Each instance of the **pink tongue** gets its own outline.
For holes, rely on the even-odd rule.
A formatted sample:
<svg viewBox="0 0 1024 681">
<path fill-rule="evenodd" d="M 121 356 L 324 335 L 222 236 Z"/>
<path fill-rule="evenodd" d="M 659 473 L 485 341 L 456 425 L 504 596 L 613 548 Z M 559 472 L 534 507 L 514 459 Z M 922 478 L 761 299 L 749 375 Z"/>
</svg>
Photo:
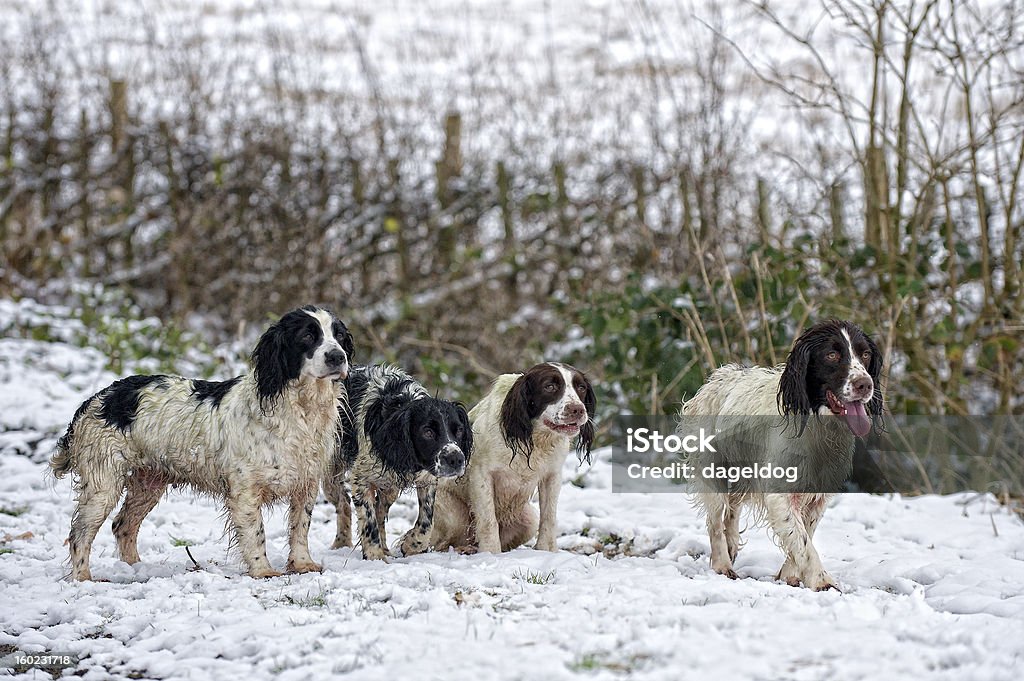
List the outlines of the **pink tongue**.
<svg viewBox="0 0 1024 681">
<path fill-rule="evenodd" d="M 864 403 L 859 401 L 844 403 L 846 410 L 845 418 L 848 426 L 855 436 L 859 437 L 863 437 L 869 433 L 871 428 L 871 424 L 865 409 Z"/>
</svg>

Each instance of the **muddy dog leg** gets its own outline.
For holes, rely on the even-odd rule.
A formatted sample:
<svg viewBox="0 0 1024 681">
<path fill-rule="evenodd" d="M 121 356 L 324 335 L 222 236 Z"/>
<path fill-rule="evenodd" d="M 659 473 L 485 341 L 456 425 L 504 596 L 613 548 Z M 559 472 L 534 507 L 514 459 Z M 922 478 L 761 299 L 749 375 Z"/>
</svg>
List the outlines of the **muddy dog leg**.
<svg viewBox="0 0 1024 681">
<path fill-rule="evenodd" d="M 247 566 L 249 575 L 255 578 L 263 578 L 281 576 L 281 572 L 273 570 L 267 558 L 265 535 L 260 503 L 256 495 L 248 490 L 231 490 L 227 497 L 227 508 L 229 520 L 236 544 L 243 560 Z"/>
<path fill-rule="evenodd" d="M 433 525 L 435 501 L 437 486 L 435 481 L 422 480 L 417 483 L 418 513 L 417 519 L 414 525 L 403 537 L 400 544 L 401 553 L 407 556 L 425 552 L 429 547 L 429 542 Z"/>
<path fill-rule="evenodd" d="M 380 525 L 376 510 L 376 498 L 377 490 L 371 486 L 365 486 L 355 479 L 352 486 L 352 497 L 356 515 L 361 546 L 364 559 L 383 560 L 386 556 L 386 552 L 382 544 L 383 538 L 380 533 Z"/>
<path fill-rule="evenodd" d="M 724 575 L 732 579 L 737 579 L 738 575 L 734 571 L 729 549 L 727 533 L 727 518 L 730 513 L 734 512 L 732 499 L 726 493 L 707 492 L 700 494 L 699 498 L 706 514 L 706 522 L 711 550 L 711 567 L 716 573 Z"/>
<path fill-rule="evenodd" d="M 129 477 L 127 485 L 127 494 L 120 510 L 114 519 L 112 528 L 116 539 L 121 560 L 129 564 L 134 564 L 140 561 L 137 546 L 138 532 L 144 519 L 155 507 L 166 491 L 167 485 L 157 472 L 142 470 Z"/>
<path fill-rule="evenodd" d="M 808 536 L 808 540 L 812 541 L 817 526 L 824 512 L 827 502 L 827 498 L 819 497 L 808 503 L 802 505 L 801 516 Z M 787 555 L 785 562 L 776 576 L 776 580 L 785 582 L 792 586 L 798 586 L 801 580 L 801 575 L 792 557 Z"/>
<path fill-rule="evenodd" d="M 324 493 L 329 502 L 335 506 L 336 512 L 336 534 L 331 550 L 352 546 L 351 533 L 351 523 L 352 519 L 351 498 L 346 488 L 345 477 L 346 473 L 343 468 L 333 466 L 323 481 Z"/>
<path fill-rule="evenodd" d="M 98 531 L 119 500 L 124 483 L 112 479 L 108 481 L 98 481 L 94 475 L 92 483 L 82 482 L 79 487 L 77 505 L 73 515 L 69 537 L 70 556 L 73 579 L 80 581 L 92 580 L 90 565 L 91 547 Z"/>
<path fill-rule="evenodd" d="M 308 550 L 308 535 L 312 512 L 318 490 L 314 487 L 303 494 L 299 494 L 290 498 L 289 511 L 289 557 L 286 570 L 293 573 L 322 572 L 322 566 L 313 561 Z"/>
<path fill-rule="evenodd" d="M 743 546 L 740 537 L 739 528 L 740 506 L 731 499 L 725 511 L 725 518 L 724 516 L 726 540 L 730 561 L 735 562 L 739 549 Z"/>
<path fill-rule="evenodd" d="M 780 572 L 779 577 L 792 584 L 794 578 L 798 577 L 805 587 L 820 591 L 837 587 L 833 579 L 824 569 L 804 522 L 803 494 L 766 494 L 764 498 L 769 522 L 786 555 L 786 562 Z"/>
</svg>

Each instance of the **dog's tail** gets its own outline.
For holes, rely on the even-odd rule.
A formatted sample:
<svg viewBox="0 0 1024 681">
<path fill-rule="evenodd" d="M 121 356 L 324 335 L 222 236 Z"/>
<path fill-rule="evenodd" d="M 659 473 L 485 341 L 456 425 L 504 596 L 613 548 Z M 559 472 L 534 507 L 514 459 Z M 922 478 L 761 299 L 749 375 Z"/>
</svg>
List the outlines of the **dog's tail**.
<svg viewBox="0 0 1024 681">
<path fill-rule="evenodd" d="M 54 455 L 50 458 L 49 463 L 51 471 L 55 477 L 59 479 L 64 477 L 72 468 L 74 463 L 71 452 L 71 443 L 73 435 L 70 425 L 68 431 L 58 439 Z"/>
<path fill-rule="evenodd" d="M 57 441 L 55 454 L 50 458 L 49 464 L 51 471 L 56 478 L 61 479 L 74 468 L 75 463 L 72 451 L 73 447 L 75 426 L 83 416 L 90 403 L 97 397 L 94 395 L 83 402 L 75 413 L 66 431 Z"/>
</svg>

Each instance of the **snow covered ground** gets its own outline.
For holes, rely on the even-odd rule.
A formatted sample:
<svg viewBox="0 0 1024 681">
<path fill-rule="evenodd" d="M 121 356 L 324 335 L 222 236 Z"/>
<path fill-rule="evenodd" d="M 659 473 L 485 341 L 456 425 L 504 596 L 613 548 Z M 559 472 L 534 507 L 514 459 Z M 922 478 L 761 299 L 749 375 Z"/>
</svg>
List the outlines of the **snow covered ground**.
<svg viewBox="0 0 1024 681">
<path fill-rule="evenodd" d="M 326 572 L 256 581 L 247 577 L 227 545 L 217 504 L 182 493 L 170 494 L 144 523 L 140 537 L 141 563 L 133 567 L 118 561 L 108 522 L 96 540 L 93 574 L 110 582 L 66 582 L 66 537 L 72 506 L 70 483 L 49 478 L 44 459 L 80 400 L 112 379 L 99 352 L 54 342 L 2 337 L 0 351 L 0 651 L 69 653 L 82 658 L 76 672 L 85 678 L 308 679 L 350 673 L 352 678 L 535 679 L 587 677 L 809 679 L 905 678 L 1018 679 L 1024 664 L 1024 523 L 986 496 L 895 498 L 847 495 L 834 500 L 815 542 L 844 592 L 814 593 L 772 581 L 782 557 L 762 529 L 750 529 L 736 567 L 743 579 L 734 582 L 710 572 L 702 523 L 683 495 L 611 493 L 610 450 L 600 450 L 592 467 L 567 464 L 560 514 L 560 552 L 551 555 L 524 548 L 505 555 L 428 554 L 384 563 L 362 561 L 355 550 L 330 551 L 332 508 L 324 502 L 316 506 L 310 546 Z M 268 520 L 269 555 L 274 564 L 283 565 L 287 548 L 284 512 L 275 511 Z M 392 512 L 391 539 L 411 524 L 414 501 L 406 495 Z M 185 543 L 202 568 L 194 570 Z"/>
<path fill-rule="evenodd" d="M 600 450 L 592 467 L 566 462 L 558 554 L 521 549 L 505 555 L 428 554 L 384 563 L 362 561 L 355 550 L 328 551 L 333 536 L 332 507 L 318 504 L 309 540 L 313 555 L 324 560 L 325 572 L 257 581 L 247 578 L 237 557 L 229 553 L 217 504 L 181 493 L 171 494 L 143 524 L 139 544 L 142 562 L 132 567 L 118 560 L 108 520 L 93 551 L 93 574 L 111 582 L 78 584 L 66 582 L 67 534 L 73 502 L 70 481 L 49 478 L 44 460 L 81 399 L 114 379 L 98 351 L 59 342 L 0 337 L 0 649 L 75 654 L 82 678 L 307 679 L 350 673 L 353 678 L 538 679 L 582 677 L 812 679 L 906 678 L 1018 679 L 1024 664 L 1024 522 L 988 497 L 969 494 L 909 499 L 846 495 L 834 501 L 815 540 L 843 592 L 814 593 L 772 582 L 782 558 L 761 528 L 750 528 L 736 565 L 742 579 L 733 583 L 710 571 L 702 523 L 681 494 L 611 494 L 610 450 Z M 0 301 L 0 328 L 10 329 L 14 316 L 25 326 L 41 309 L 49 325 L 65 311 Z M 284 512 L 274 511 L 267 522 L 270 561 L 281 566 L 288 552 Z M 415 502 L 407 495 L 392 511 L 391 539 L 410 526 Z M 185 543 L 202 568 L 195 569 L 184 548 Z"/>
</svg>

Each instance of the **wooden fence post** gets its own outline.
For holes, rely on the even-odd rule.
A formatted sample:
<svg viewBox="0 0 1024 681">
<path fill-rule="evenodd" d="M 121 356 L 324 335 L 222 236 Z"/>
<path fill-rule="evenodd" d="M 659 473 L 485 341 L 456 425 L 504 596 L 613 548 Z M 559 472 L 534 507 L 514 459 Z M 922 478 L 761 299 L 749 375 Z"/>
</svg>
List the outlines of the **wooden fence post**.
<svg viewBox="0 0 1024 681">
<path fill-rule="evenodd" d="M 496 168 L 498 199 L 503 228 L 503 244 L 504 255 L 510 266 L 511 270 L 506 283 L 506 288 L 510 298 L 514 298 L 517 292 L 517 278 L 519 270 L 517 260 L 517 249 L 512 212 L 510 202 L 510 178 L 504 162 L 498 160 Z"/>
<path fill-rule="evenodd" d="M 89 132 L 89 122 L 87 110 L 83 107 L 80 112 L 79 132 L 80 138 L 78 173 L 78 185 L 81 197 L 79 205 L 80 222 L 81 226 L 80 241 L 87 246 L 83 251 L 83 274 L 87 277 L 92 275 L 91 260 L 91 254 L 94 249 L 89 245 L 91 216 L 90 191 L 91 182 L 90 171 L 91 143 Z"/>
<path fill-rule="evenodd" d="M 461 150 L 461 114 L 452 111 L 445 117 L 445 140 L 441 158 L 436 164 L 436 189 L 437 199 L 443 212 L 449 208 L 456 199 L 450 182 L 462 174 L 463 161 Z M 454 216 L 449 216 L 440 227 L 438 235 L 438 248 L 442 271 L 449 270 L 453 261 L 461 227 Z"/>
<path fill-rule="evenodd" d="M 839 241 L 844 239 L 846 234 L 842 210 L 844 188 L 843 184 L 840 180 L 836 180 L 830 185 L 829 192 L 829 210 L 833 242 Z"/>
</svg>

